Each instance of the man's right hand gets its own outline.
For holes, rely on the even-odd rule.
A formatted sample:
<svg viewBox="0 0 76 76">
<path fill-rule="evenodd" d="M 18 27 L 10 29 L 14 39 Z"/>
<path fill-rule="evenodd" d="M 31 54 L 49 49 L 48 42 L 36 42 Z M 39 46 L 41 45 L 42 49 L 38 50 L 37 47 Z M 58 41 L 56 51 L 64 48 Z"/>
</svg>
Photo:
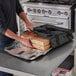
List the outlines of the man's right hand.
<svg viewBox="0 0 76 76">
<path fill-rule="evenodd" d="M 6 36 L 11 38 L 17 40 L 26 46 L 32 48 L 32 46 L 29 39 L 25 39 L 18 36 L 13 32 L 9 29 L 7 29 L 5 33 Z"/>
</svg>

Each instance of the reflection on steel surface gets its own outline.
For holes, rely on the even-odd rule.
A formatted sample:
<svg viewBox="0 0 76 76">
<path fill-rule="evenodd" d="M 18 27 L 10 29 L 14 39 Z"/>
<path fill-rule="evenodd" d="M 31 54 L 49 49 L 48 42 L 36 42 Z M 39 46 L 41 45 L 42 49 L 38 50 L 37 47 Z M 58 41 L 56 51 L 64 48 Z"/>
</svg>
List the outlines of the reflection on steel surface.
<svg viewBox="0 0 76 76">
<path fill-rule="evenodd" d="M 46 51 L 36 50 L 38 49 L 32 49 L 24 46 L 20 43 L 16 41 L 9 46 L 5 48 L 5 51 L 10 54 L 15 56 L 21 58 L 28 60 L 32 60 L 37 58 L 38 57 L 42 55 L 45 55 L 50 49 Z"/>
</svg>

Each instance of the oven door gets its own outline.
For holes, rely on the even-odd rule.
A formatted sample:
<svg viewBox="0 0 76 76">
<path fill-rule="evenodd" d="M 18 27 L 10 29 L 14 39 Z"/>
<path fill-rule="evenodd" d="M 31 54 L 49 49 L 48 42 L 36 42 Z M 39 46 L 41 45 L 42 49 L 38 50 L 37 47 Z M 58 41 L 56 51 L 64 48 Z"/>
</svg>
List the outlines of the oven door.
<svg viewBox="0 0 76 76">
<path fill-rule="evenodd" d="M 50 25 L 64 28 L 68 29 L 72 28 L 70 27 L 71 25 L 72 24 L 68 22 L 69 20 L 65 18 L 61 18 L 51 17 L 47 17 L 35 16 L 28 16 L 29 20 L 33 23 L 35 27 L 46 24 L 50 24 Z M 68 25 L 69 25 L 69 26 L 68 27 Z"/>
</svg>

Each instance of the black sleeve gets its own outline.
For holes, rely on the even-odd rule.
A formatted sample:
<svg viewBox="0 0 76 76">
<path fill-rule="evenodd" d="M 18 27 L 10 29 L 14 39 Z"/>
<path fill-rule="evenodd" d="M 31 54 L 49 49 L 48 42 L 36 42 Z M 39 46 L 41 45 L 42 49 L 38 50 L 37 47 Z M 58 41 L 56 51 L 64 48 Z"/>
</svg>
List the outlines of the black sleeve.
<svg viewBox="0 0 76 76">
<path fill-rule="evenodd" d="M 4 15 L 2 10 L 0 6 L 0 32 L 1 34 L 5 34 L 6 30 L 7 30 L 7 26 Z"/>
<path fill-rule="evenodd" d="M 23 12 L 22 6 L 20 4 L 19 0 L 16 0 L 16 12 L 19 16 L 19 13 Z"/>
</svg>

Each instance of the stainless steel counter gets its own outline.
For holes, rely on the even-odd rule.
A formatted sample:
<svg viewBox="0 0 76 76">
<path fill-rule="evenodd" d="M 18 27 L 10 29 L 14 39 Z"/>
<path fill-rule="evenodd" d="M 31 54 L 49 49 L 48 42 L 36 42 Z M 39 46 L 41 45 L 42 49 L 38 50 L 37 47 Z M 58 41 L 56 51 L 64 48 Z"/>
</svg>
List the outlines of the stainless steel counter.
<svg viewBox="0 0 76 76">
<path fill-rule="evenodd" d="M 15 70 L 24 72 L 32 74 L 39 76 L 50 76 L 52 71 L 59 65 L 60 65 L 61 62 L 72 52 L 73 52 L 73 50 L 75 46 L 76 42 L 74 38 L 73 42 L 67 44 L 59 48 L 52 50 L 46 55 L 39 58 L 33 61 L 28 61 L 17 58 L 10 55 L 4 52 L 3 53 L 0 49 L 0 66 L 3 67 Z"/>
</svg>

